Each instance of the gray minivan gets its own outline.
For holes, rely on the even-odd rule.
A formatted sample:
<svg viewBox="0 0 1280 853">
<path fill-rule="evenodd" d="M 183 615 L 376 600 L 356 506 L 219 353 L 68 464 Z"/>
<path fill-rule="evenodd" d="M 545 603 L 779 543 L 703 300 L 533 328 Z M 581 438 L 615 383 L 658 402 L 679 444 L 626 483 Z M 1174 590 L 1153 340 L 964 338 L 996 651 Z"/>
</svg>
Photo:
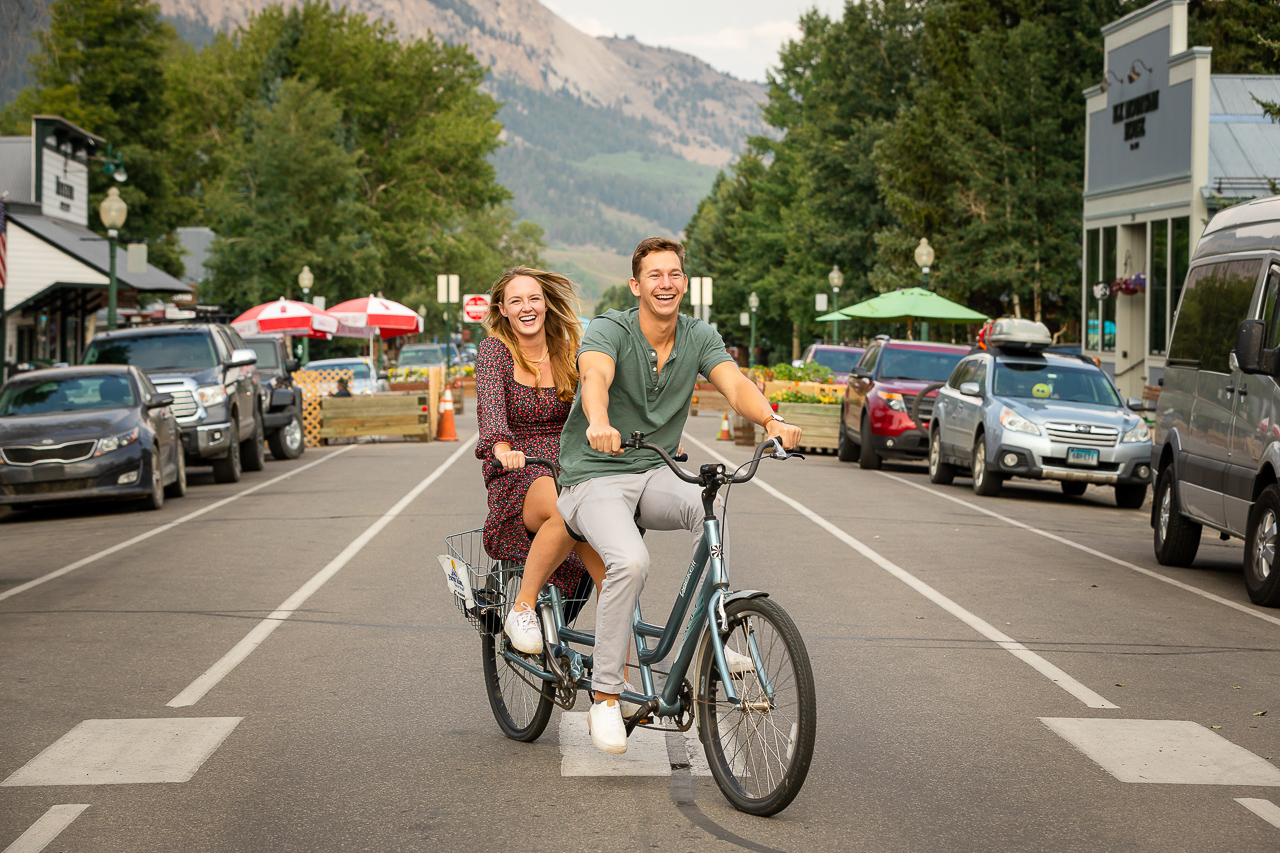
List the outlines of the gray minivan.
<svg viewBox="0 0 1280 853">
<path fill-rule="evenodd" d="M 1244 576 L 1250 598 L 1259 605 L 1280 606 L 1280 568 L 1275 561 L 1280 513 L 1280 384 L 1280 198 L 1273 196 L 1222 210 L 1209 222 L 1195 251 L 1182 291 L 1162 379 L 1152 457 L 1156 485 L 1152 514 L 1155 555 L 1162 565 L 1189 566 L 1197 553 L 1203 526 L 1245 540 Z"/>
</svg>

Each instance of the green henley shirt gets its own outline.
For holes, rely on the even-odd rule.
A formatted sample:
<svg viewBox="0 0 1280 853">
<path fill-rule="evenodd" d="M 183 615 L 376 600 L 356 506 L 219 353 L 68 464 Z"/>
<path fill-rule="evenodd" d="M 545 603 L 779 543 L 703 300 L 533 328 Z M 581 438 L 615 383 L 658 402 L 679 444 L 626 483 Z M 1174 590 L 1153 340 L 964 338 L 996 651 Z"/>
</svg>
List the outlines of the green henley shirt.
<svg viewBox="0 0 1280 853">
<path fill-rule="evenodd" d="M 647 440 L 675 454 L 678 449 L 698 375 L 709 376 L 713 368 L 731 359 L 718 332 L 706 323 L 685 315 L 678 315 L 674 346 L 659 372 L 656 352 L 641 332 L 638 307 L 622 311 L 611 309 L 593 319 L 585 332 L 579 352 L 600 352 L 612 357 L 616 367 L 609 391 L 608 414 L 611 426 L 627 441 L 633 431 L 644 432 Z M 560 485 L 568 487 L 592 478 L 628 473 L 639 473 L 665 464 L 653 452 L 626 450 L 618 457 L 592 450 L 586 438 L 587 419 L 583 411 L 581 384 L 560 438 Z"/>
</svg>

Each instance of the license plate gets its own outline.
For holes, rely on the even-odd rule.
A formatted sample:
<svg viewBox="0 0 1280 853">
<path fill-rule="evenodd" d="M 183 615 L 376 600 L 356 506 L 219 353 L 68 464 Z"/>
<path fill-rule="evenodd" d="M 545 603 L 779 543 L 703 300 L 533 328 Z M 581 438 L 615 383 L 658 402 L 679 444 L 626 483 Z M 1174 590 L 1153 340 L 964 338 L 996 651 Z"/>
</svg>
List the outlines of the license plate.
<svg viewBox="0 0 1280 853">
<path fill-rule="evenodd" d="M 1068 448 L 1067 463 L 1071 465 L 1086 467 L 1097 467 L 1099 458 L 1099 452 L 1095 449 Z"/>
</svg>

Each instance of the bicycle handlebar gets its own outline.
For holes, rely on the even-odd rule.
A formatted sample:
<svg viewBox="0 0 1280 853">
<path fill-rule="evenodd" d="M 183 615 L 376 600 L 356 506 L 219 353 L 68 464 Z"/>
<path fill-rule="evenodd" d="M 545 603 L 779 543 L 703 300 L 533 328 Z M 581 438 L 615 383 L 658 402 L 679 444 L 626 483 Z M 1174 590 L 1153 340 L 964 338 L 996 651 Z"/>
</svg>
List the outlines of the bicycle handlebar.
<svg viewBox="0 0 1280 853">
<path fill-rule="evenodd" d="M 799 454 L 786 452 L 778 438 L 769 438 L 757 447 L 749 468 L 745 474 L 734 476 L 727 476 L 723 465 L 704 465 L 698 476 L 690 475 L 677 465 L 677 461 L 687 461 L 687 454 L 680 454 L 674 458 L 660 446 L 644 441 L 642 432 L 633 432 L 631 438 L 622 442 L 624 448 L 650 450 L 656 452 L 676 475 L 685 482 L 706 487 L 716 480 L 726 483 L 743 483 L 753 478 L 760 462 L 767 455 L 774 458 L 785 459 L 795 457 L 804 458 Z M 775 448 L 773 453 L 766 454 L 765 449 L 771 447 Z"/>
</svg>

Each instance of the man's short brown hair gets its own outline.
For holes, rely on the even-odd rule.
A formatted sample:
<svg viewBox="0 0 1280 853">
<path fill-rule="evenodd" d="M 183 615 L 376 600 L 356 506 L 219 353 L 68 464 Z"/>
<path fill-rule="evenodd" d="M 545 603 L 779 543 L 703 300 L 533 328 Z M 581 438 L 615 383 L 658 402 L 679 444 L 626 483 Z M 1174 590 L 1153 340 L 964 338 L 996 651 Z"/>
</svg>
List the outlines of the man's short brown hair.
<svg viewBox="0 0 1280 853">
<path fill-rule="evenodd" d="M 685 259 L 685 248 L 678 242 L 662 237 L 651 237 L 643 240 L 637 245 L 633 253 L 632 262 L 632 273 L 634 279 L 639 280 L 641 260 L 649 254 L 659 252 L 671 252 L 676 253 L 683 271 Z"/>
</svg>

